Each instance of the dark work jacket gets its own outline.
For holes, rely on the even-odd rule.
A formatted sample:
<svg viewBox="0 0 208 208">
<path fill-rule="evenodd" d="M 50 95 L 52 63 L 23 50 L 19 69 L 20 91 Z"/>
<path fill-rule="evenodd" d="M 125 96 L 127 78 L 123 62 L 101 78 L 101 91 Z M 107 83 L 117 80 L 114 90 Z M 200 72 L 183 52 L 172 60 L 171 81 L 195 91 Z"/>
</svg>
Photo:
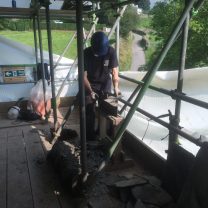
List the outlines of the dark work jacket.
<svg viewBox="0 0 208 208">
<path fill-rule="evenodd" d="M 118 67 L 118 62 L 114 48 L 110 47 L 109 46 L 108 52 L 106 55 L 98 57 L 94 55 L 91 47 L 89 47 L 84 50 L 84 70 L 87 71 L 88 76 L 87 77 L 90 83 L 93 90 L 97 92 L 97 91 L 101 91 L 105 93 L 107 92 L 107 93 L 111 92 L 111 78 L 110 74 L 112 73 L 112 69 L 116 67 Z"/>
</svg>

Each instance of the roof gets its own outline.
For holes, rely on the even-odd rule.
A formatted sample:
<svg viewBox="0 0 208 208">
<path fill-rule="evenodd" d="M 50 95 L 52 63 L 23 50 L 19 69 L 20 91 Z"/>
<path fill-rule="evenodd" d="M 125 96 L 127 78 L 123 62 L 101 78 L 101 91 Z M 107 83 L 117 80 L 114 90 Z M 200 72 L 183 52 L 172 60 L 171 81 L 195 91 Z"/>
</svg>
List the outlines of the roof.
<svg viewBox="0 0 208 208">
<path fill-rule="evenodd" d="M 0 7 L 0 15 L 1 17 L 12 18 L 31 18 L 36 14 L 36 10 L 31 8 L 18 8 L 4 7 Z M 50 10 L 50 18 L 53 19 L 66 19 L 70 17 L 75 17 L 76 13 L 77 12 L 70 10 L 72 11 L 66 10 Z M 44 9 L 40 9 L 40 15 L 43 19 L 45 16 L 45 11 Z"/>
<path fill-rule="evenodd" d="M 19 8 L 30 8 L 30 6 L 31 0 L 15 0 L 16 2 L 16 7 Z M 50 0 L 51 3 L 50 8 L 51 9 L 55 9 L 53 10 L 60 9 L 61 9 L 62 6 L 64 1 L 62 0 L 56 1 L 58 0 L 54 1 L 56 0 Z M 7 7 L 12 8 L 12 0 L 11 1 L 5 0 L 1 0 L 0 3 L 0 7 Z"/>
</svg>

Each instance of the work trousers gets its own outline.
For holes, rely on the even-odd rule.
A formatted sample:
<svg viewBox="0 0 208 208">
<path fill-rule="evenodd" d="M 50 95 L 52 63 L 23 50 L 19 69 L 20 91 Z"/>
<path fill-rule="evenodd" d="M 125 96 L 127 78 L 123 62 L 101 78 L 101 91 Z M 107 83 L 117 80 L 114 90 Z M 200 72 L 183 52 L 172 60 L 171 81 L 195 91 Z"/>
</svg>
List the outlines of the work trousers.
<svg viewBox="0 0 208 208">
<path fill-rule="evenodd" d="M 91 100 L 93 99 L 89 96 L 86 96 L 86 136 L 87 140 L 94 140 L 98 134 L 99 130 L 99 122 L 97 128 L 96 125 L 96 100 Z M 105 93 L 101 91 L 96 91 L 96 92 L 98 96 L 99 97 L 97 101 L 98 105 L 98 110 L 100 105 L 100 104 L 103 100 L 107 98 L 109 93 Z"/>
<path fill-rule="evenodd" d="M 95 123 L 96 119 L 96 102 L 93 102 L 86 105 L 86 139 L 89 140 L 94 140 L 96 137 Z"/>
</svg>

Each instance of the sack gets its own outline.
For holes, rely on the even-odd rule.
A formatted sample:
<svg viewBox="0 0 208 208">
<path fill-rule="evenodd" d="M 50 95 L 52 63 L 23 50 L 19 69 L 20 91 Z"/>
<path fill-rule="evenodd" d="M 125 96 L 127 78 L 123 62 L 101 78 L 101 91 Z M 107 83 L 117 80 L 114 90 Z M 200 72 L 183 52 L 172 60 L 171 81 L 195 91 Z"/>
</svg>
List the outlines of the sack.
<svg viewBox="0 0 208 208">
<path fill-rule="evenodd" d="M 41 80 L 39 80 L 36 84 L 31 90 L 30 95 L 30 101 L 33 103 L 37 104 L 44 101 L 43 83 L 43 81 Z M 51 100 L 52 95 L 51 94 L 51 87 L 48 85 L 47 80 L 44 80 L 45 84 L 45 99 L 46 103 L 50 98 Z"/>
<path fill-rule="evenodd" d="M 31 110 L 23 110 L 21 109 L 19 113 L 18 119 L 26 121 L 32 121 L 36 120 L 41 119 L 41 115 L 37 114 L 39 113 L 34 112 Z"/>
<path fill-rule="evenodd" d="M 47 111 L 49 111 L 51 104 L 50 105 L 50 100 L 52 96 L 51 91 L 51 89 L 46 80 L 44 80 L 45 82 L 45 88 L 46 86 L 45 93 L 45 101 L 44 98 L 43 85 L 43 81 L 41 80 L 40 79 L 32 89 L 30 93 L 30 102 L 32 105 L 33 109 L 35 112 L 44 116 L 46 114 L 45 109 L 45 105 L 44 103 L 46 102 Z"/>
</svg>

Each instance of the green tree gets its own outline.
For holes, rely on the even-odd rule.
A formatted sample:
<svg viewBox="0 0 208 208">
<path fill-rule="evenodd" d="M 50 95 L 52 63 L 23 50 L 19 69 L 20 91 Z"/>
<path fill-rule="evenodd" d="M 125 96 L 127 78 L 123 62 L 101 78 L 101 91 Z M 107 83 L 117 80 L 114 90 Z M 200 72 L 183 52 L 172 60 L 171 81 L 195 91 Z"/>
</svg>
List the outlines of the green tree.
<svg viewBox="0 0 208 208">
<path fill-rule="evenodd" d="M 192 16 L 192 18 L 190 22 L 188 44 L 187 51 L 186 64 L 186 68 L 191 68 L 205 66 L 208 64 L 208 18 L 207 20 L 208 12 L 208 3 L 206 0 L 202 7 L 197 14 Z M 175 1 L 161 2 L 157 3 L 151 12 L 152 16 L 153 16 L 152 21 L 152 28 L 154 29 L 157 41 L 159 41 L 158 47 L 151 60 L 154 60 L 156 56 L 164 45 L 179 17 L 184 7 L 183 0 L 173 0 Z M 168 70 L 168 69 L 172 70 L 177 69 L 179 65 L 181 45 L 181 36 L 174 44 L 172 48 L 171 48 L 162 64 L 161 69 Z"/>
<path fill-rule="evenodd" d="M 99 23 L 104 24 L 106 24 L 108 26 L 112 26 L 116 19 L 116 16 L 117 8 L 110 7 L 110 3 L 108 2 L 101 2 L 100 6 L 101 8 L 100 12 L 96 14 L 99 18 Z"/>
<path fill-rule="evenodd" d="M 9 21 L 6 19 L 0 19 L 0 30 L 8 29 L 8 27 Z"/>
<path fill-rule="evenodd" d="M 139 20 L 139 15 L 137 13 L 137 9 L 134 7 L 129 6 L 125 12 L 122 18 L 121 19 L 120 25 L 121 25 L 120 29 L 120 33 L 123 38 L 129 37 L 128 36 L 129 32 L 133 30 L 137 29 L 137 27 Z"/>
<path fill-rule="evenodd" d="M 150 9 L 150 0 L 139 0 L 137 4 L 139 8 L 141 8 L 144 12 L 148 12 Z"/>
<path fill-rule="evenodd" d="M 154 31 L 155 40 L 158 42 L 155 52 L 150 59 L 150 63 L 149 64 L 151 65 L 157 55 L 158 55 L 165 43 L 176 23 L 179 16 L 182 11 L 184 5 L 180 5 L 178 0 L 174 1 L 176 2 L 160 2 L 156 3 L 154 7 L 151 11 L 150 13 L 152 17 L 151 25 Z M 180 43 L 180 39 L 178 39 L 173 45 L 162 64 L 160 69 L 163 70 L 176 69 L 179 65 L 180 48 L 181 44 Z"/>
<path fill-rule="evenodd" d="M 207 31 L 208 25 L 208 1 L 206 1 L 202 7 L 196 15 L 193 15 L 190 23 L 187 53 L 186 62 L 186 68 L 190 68 L 204 66 L 208 64 L 208 29 Z M 171 0 L 167 2 L 160 2 L 155 5 L 151 12 L 152 16 L 152 28 L 154 29 L 157 41 L 161 42 L 160 43 L 156 51 L 153 55 L 152 61 L 164 45 L 168 38 L 175 25 L 179 18 L 184 6 L 183 0 Z M 181 46 L 181 36 L 174 44 L 168 53 L 161 67 L 162 69 L 166 70 L 170 69 L 171 70 L 175 69 L 179 67 L 180 54 Z"/>
<path fill-rule="evenodd" d="M 120 29 L 120 33 L 123 38 L 127 38 L 130 31 L 134 30 L 139 21 L 139 14 L 138 16 L 136 7 L 128 6 L 121 19 L 120 25 L 121 25 Z M 117 15 L 116 8 L 111 8 L 109 7 L 109 3 L 106 2 L 101 4 L 101 13 L 98 14 L 98 16 L 101 24 L 102 23 L 103 23 L 110 27 L 112 27 L 117 17 Z"/>
</svg>

